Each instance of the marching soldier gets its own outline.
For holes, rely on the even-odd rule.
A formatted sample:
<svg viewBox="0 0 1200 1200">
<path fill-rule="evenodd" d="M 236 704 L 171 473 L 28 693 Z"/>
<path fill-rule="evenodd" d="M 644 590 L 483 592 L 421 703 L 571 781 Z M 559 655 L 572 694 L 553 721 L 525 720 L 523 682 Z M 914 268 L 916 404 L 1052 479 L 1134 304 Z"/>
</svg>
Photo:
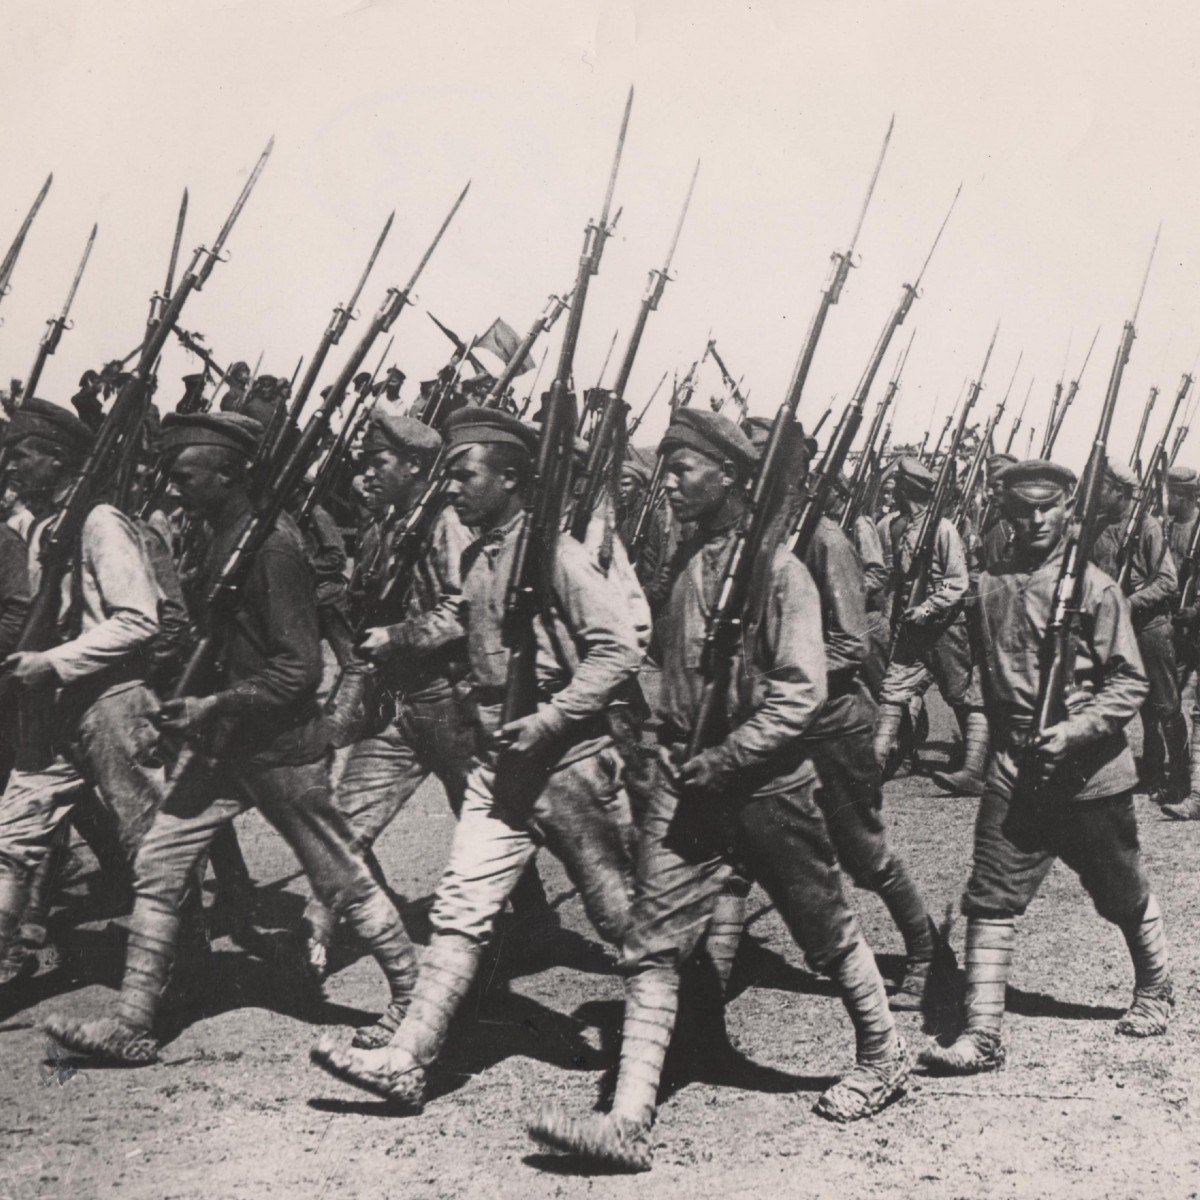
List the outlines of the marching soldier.
<svg viewBox="0 0 1200 1200">
<path fill-rule="evenodd" d="M 1065 468 L 1039 459 L 1010 466 L 1003 476 L 1005 515 L 1014 533 L 1009 560 L 981 575 L 978 612 L 984 649 L 984 690 L 997 741 L 975 830 L 973 866 L 962 905 L 966 917 L 966 1029 L 950 1047 L 930 1046 L 920 1058 L 931 1071 L 961 1074 L 997 1069 L 1006 1060 L 1001 1035 L 1006 985 L 1016 937 L 1016 919 L 1025 912 L 1057 857 L 1075 871 L 1101 916 L 1117 925 L 1127 940 L 1136 973 L 1133 1003 L 1116 1025 L 1117 1033 L 1140 1037 L 1165 1033 L 1174 1001 L 1161 911 L 1151 892 L 1140 855 L 1132 793 L 1137 778 L 1124 730 L 1148 691 L 1127 603 L 1113 580 L 1094 565 L 1086 568 L 1083 606 L 1085 635 L 1076 639 L 1074 677 L 1067 696 L 1068 718 L 1034 739 L 1031 735 L 1039 686 L 1039 656 L 1062 563 L 1064 535 L 1072 514 L 1075 476 Z M 1046 779 L 1041 789 L 1033 781 L 1029 756 L 1035 756 Z"/>
<path fill-rule="evenodd" d="M 31 967 L 31 956 L 14 940 L 29 903 L 31 886 L 46 870 L 54 838 L 79 801 L 89 804 L 130 867 L 162 796 L 163 774 L 155 755 L 157 700 L 145 681 L 151 643 L 158 632 L 162 594 L 134 523 L 109 504 L 98 504 L 89 513 L 72 554 L 74 564 L 59 619 L 64 640 L 49 650 L 11 653 L 3 664 L 11 682 L 36 704 L 39 694 L 54 697 L 51 746 L 17 745 L 17 762 L 0 799 L 0 984 Z M 81 420 L 59 406 L 31 397 L 11 419 L 5 434 L 15 486 L 35 516 L 28 554 L 28 585 L 35 592 L 40 576 L 39 542 L 85 458 L 94 434 Z"/>
<path fill-rule="evenodd" d="M 452 413 L 446 424 L 451 493 L 461 521 L 479 532 L 463 557 L 462 582 L 469 663 L 481 749 L 472 767 L 448 865 L 437 890 L 432 915 L 433 934 L 409 1009 L 390 1043 L 378 1050 L 343 1049 L 324 1038 L 313 1051 L 313 1060 L 335 1076 L 417 1112 L 424 1105 L 425 1071 L 440 1053 L 452 1018 L 473 979 L 496 918 L 541 842 L 562 860 L 596 929 L 609 943 L 620 944 L 629 921 L 631 815 L 620 785 L 621 760 L 608 735 L 604 709 L 633 677 L 640 658 L 636 631 L 622 593 L 597 571 L 585 546 L 564 535 L 558 540 L 553 559 L 552 591 L 537 622 L 538 674 L 543 701 L 532 715 L 499 727 L 509 656 L 502 630 L 504 600 L 521 528 L 538 438 L 537 431 L 498 409 L 465 408 Z M 553 763 L 539 793 L 515 798 L 510 788 L 497 789 L 498 750 L 514 773 L 514 760 Z"/>
<path fill-rule="evenodd" d="M 1187 612 L 1181 608 L 1175 615 L 1174 646 L 1182 701 L 1186 701 L 1191 716 L 1189 793 L 1162 807 L 1164 813 L 1177 820 L 1200 820 L 1200 647 L 1197 643 L 1200 606 L 1194 603 Z M 1171 556 L 1179 569 L 1195 570 L 1195 563 L 1189 563 L 1189 553 L 1200 511 L 1197 501 L 1200 479 L 1195 469 L 1179 466 L 1170 468 L 1168 483 L 1169 524 L 1168 539 Z"/>
<path fill-rule="evenodd" d="M 1177 571 L 1160 521 L 1147 512 L 1129 547 L 1122 545 L 1138 482 L 1135 474 L 1121 464 L 1107 463 L 1101 504 L 1104 523 L 1093 548 L 1093 562 L 1113 578 L 1119 578 L 1122 554 L 1132 555 L 1128 600 L 1150 691 L 1142 710 L 1143 746 L 1141 777 L 1151 799 L 1160 805 L 1182 801 L 1190 794 L 1190 761 L 1187 726 L 1181 706 L 1171 619 L 1171 602 L 1177 591 Z"/>
<path fill-rule="evenodd" d="M 957 718 L 964 743 L 962 771 L 955 778 L 956 790 L 980 792 L 988 748 L 988 728 L 973 677 L 970 649 L 962 606 L 970 584 L 963 538 L 944 516 L 939 522 L 927 598 L 908 612 L 893 613 L 893 627 L 899 631 L 881 690 L 879 720 L 875 735 L 875 753 L 886 778 L 891 774 L 897 742 L 910 704 L 920 699 L 934 681 Z M 895 492 L 900 512 L 883 520 L 879 527 L 885 555 L 891 561 L 894 585 L 892 605 L 903 603 L 902 588 L 910 573 L 923 519 L 936 483 L 932 472 L 915 457 L 902 457 L 895 466 Z"/>
<path fill-rule="evenodd" d="M 814 969 L 833 978 L 856 1029 L 859 1056 L 853 1072 L 821 1096 L 816 1109 L 831 1120 L 850 1121 L 878 1111 L 903 1085 L 909 1071 L 907 1050 L 895 1030 L 875 961 L 844 898 L 829 835 L 814 795 L 814 770 L 800 736 L 809 730 L 826 697 L 826 661 L 822 644 L 819 597 L 805 567 L 783 549 L 760 548 L 762 619 L 747 638 L 748 658 L 737 663 L 729 703 L 731 729 L 724 742 L 682 762 L 703 683 L 697 664 L 711 604 L 744 509 L 743 484 L 755 459 L 752 445 L 735 424 L 715 414 L 685 408 L 675 413 L 660 450 L 668 454 L 664 490 L 679 522 L 694 522 L 695 533 L 681 544 L 661 628 L 664 693 L 654 780 L 643 801 L 632 922 L 624 944 L 625 1014 L 619 1073 L 611 1113 L 575 1118 L 553 1107 L 543 1111 L 530 1127 L 531 1137 L 545 1145 L 627 1170 L 648 1170 L 652 1158 L 649 1138 L 663 1066 L 675 1023 L 681 971 L 710 930 L 714 911 L 732 872 L 730 850 L 765 888 Z"/>
<path fill-rule="evenodd" d="M 143 841 L 136 860 L 135 903 L 127 945 L 125 973 L 114 1016 L 87 1021 L 52 1015 L 46 1030 L 66 1048 L 129 1067 L 157 1061 L 159 1045 L 153 1030 L 177 946 L 181 908 L 194 870 L 219 829 L 239 814 L 247 798 L 284 835 L 323 902 L 350 926 L 384 969 L 394 1005 L 410 990 L 416 969 L 413 951 L 395 908 L 352 846 L 350 831 L 329 798 L 323 743 L 314 747 L 307 733 L 316 717 L 315 694 L 322 674 L 314 587 L 295 522 L 281 515 L 258 556 L 237 612 L 230 617 L 201 613 L 221 645 L 214 692 L 167 701 L 157 716 L 161 730 L 198 748 L 182 753 L 170 790 Z M 239 414 L 172 415 L 163 421 L 163 452 L 169 459 L 170 479 L 186 512 L 209 523 L 212 532 L 203 573 L 210 586 L 251 517 L 248 473 L 262 432 L 260 424 Z"/>
<path fill-rule="evenodd" d="M 412 589 L 390 621 L 368 627 L 356 650 L 370 660 L 381 696 L 366 735 L 352 745 L 333 799 L 346 821 L 358 850 L 363 853 L 376 876 L 383 876 L 370 848 L 430 773 L 440 780 L 455 816 L 461 810 L 475 737 L 456 692 L 466 674 L 465 636 L 461 622 L 460 558 L 471 537 L 449 509 L 439 516 L 427 552 L 412 575 Z M 367 486 L 374 505 L 380 513 L 390 508 L 398 521 L 407 515 L 425 487 L 443 441 L 430 427 L 408 417 L 376 414 L 366 435 Z M 327 950 L 333 931 L 333 916 L 318 899 L 311 900 L 304 915 L 306 964 L 314 983 L 323 979 L 327 971 Z M 356 1034 L 355 1045 L 384 1044 L 398 1026 L 404 1009 L 390 1008 L 378 1025 Z M 386 561 L 387 540 L 394 527 L 376 530 L 363 552 L 378 562 Z"/>
</svg>

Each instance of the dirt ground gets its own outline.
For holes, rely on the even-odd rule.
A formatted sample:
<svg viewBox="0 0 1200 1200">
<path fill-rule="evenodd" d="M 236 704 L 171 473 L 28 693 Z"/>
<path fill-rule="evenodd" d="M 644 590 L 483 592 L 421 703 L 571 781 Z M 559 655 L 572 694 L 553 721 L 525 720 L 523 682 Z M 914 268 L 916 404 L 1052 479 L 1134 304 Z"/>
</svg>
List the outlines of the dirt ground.
<svg viewBox="0 0 1200 1200">
<path fill-rule="evenodd" d="M 217 1197 L 840 1197 L 1184 1197 L 1200 1195 L 1200 1144 L 1194 1099 L 1200 1107 L 1200 890 L 1196 883 L 1200 825 L 1171 823 L 1138 799 L 1147 866 L 1167 915 L 1180 1006 L 1168 1037 L 1142 1043 L 1114 1037 L 1113 1024 L 1131 993 L 1131 970 L 1121 936 L 1097 918 L 1071 873 L 1057 866 L 1021 927 L 1005 1025 L 1010 1064 L 998 1074 L 959 1081 L 914 1076 L 906 1096 L 874 1119 L 841 1129 L 812 1114 L 814 1097 L 852 1060 L 851 1027 L 825 982 L 804 971 L 798 952 L 756 889 L 727 1019 L 745 1063 L 677 1090 L 659 1109 L 654 1172 L 634 1177 L 581 1174 L 527 1141 L 524 1122 L 551 1097 L 584 1112 L 596 1102 L 619 1035 L 620 987 L 610 957 L 596 945 L 559 867 L 544 855 L 541 868 L 567 931 L 556 939 L 505 939 L 486 986 L 457 1024 L 424 1115 L 404 1119 L 310 1066 L 307 1052 L 324 1028 L 363 1023 L 382 1005 L 382 982 L 370 960 L 350 961 L 331 979 L 324 1008 L 301 1002 L 267 937 L 252 955 L 223 937 L 217 940 L 201 1003 L 182 1012 L 160 1064 L 137 1072 L 50 1065 L 39 1023 L 51 1009 L 93 1014 L 109 1003 L 120 971 L 120 929 L 89 911 L 85 878 L 72 889 L 57 921 L 72 949 L 65 968 L 38 974 L 17 997 L 0 999 L 0 1199 L 111 1196 L 165 1200 Z M 974 802 L 935 796 L 926 781 L 905 779 L 886 788 L 891 834 L 938 916 L 956 906 L 968 870 Z M 439 788 L 424 787 L 380 844 L 379 853 L 415 938 L 426 939 L 428 899 L 445 858 L 453 825 Z M 263 892 L 259 922 L 268 935 L 294 925 L 307 892 L 285 847 L 255 813 L 239 819 L 240 836 Z M 886 976 L 896 973 L 902 947 L 878 900 L 857 892 L 853 898 Z M 910 1042 L 921 1043 L 919 1015 L 898 1017 Z"/>
</svg>

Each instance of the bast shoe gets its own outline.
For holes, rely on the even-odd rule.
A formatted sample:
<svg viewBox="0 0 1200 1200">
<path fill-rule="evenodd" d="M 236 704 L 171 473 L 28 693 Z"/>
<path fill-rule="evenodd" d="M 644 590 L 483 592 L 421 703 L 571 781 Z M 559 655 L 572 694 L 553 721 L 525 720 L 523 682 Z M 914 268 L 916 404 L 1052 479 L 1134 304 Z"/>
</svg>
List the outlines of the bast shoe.
<svg viewBox="0 0 1200 1200">
<path fill-rule="evenodd" d="M 152 1065 L 158 1061 L 160 1044 L 149 1032 L 136 1029 L 113 1017 L 102 1018 L 85 1021 L 70 1017 L 51 1015 L 43 1024 L 44 1031 L 58 1044 L 76 1054 L 114 1065 L 133 1067 Z"/>
<path fill-rule="evenodd" d="M 334 1077 L 346 1083 L 384 1098 L 403 1111 L 415 1115 L 423 1111 L 426 1095 L 426 1071 L 405 1054 L 390 1047 L 367 1049 L 339 1046 L 331 1036 L 322 1038 L 310 1053 L 311 1061 Z"/>
<path fill-rule="evenodd" d="M 580 1117 L 572 1116 L 555 1106 L 546 1106 L 528 1127 L 529 1137 L 540 1145 L 577 1157 L 590 1163 L 628 1172 L 646 1172 L 652 1167 L 653 1151 L 649 1136 L 650 1124 L 608 1114 L 590 1114 Z"/>
<path fill-rule="evenodd" d="M 919 1062 L 931 1075 L 966 1075 L 994 1071 L 1002 1067 L 1007 1056 L 999 1035 L 977 1030 L 967 1030 L 959 1036 L 951 1046 L 945 1047 L 934 1043 L 922 1050 L 919 1056 Z"/>
<path fill-rule="evenodd" d="M 1158 987 L 1135 990 L 1133 1001 L 1130 1007 L 1115 1025 L 1115 1032 L 1119 1035 L 1138 1038 L 1161 1036 L 1166 1033 L 1175 1003 L 1174 987 L 1172 981 L 1168 980 Z"/>
<path fill-rule="evenodd" d="M 892 1056 L 878 1063 L 861 1062 L 845 1077 L 822 1094 L 814 1106 L 814 1111 L 827 1119 L 840 1123 L 848 1123 L 876 1114 L 902 1091 L 911 1071 L 911 1061 L 905 1041 L 898 1037 L 896 1051 Z"/>
</svg>

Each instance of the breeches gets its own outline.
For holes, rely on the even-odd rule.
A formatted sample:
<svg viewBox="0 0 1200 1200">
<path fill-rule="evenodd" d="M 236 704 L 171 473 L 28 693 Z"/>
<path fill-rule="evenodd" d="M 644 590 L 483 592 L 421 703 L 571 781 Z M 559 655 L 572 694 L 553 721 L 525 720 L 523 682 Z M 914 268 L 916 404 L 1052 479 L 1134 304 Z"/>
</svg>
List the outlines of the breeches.
<svg viewBox="0 0 1200 1200">
<path fill-rule="evenodd" d="M 884 871 L 891 859 L 882 818 L 882 795 L 880 770 L 874 753 L 872 729 L 865 729 L 835 737 L 808 742 L 807 746 L 818 774 L 816 797 L 841 866 L 858 886 L 869 888 Z"/>
<path fill-rule="evenodd" d="M 1073 802 L 1031 801 L 1017 793 L 1011 800 L 989 789 L 981 800 L 976 823 L 973 866 L 962 906 L 967 917 L 1004 917 L 1024 914 L 1057 857 L 1076 873 L 1100 915 L 1119 925 L 1139 917 L 1150 893 L 1141 860 L 1132 794 L 1127 792 L 1115 796 Z"/>
<path fill-rule="evenodd" d="M 923 630 L 905 629 L 897 641 L 895 652 L 885 674 L 880 693 L 880 702 L 901 705 L 923 694 L 934 682 L 949 706 L 955 709 L 964 705 L 981 706 L 982 700 L 978 686 L 973 684 L 970 649 L 965 622 L 957 621 L 936 632 Z"/>
</svg>

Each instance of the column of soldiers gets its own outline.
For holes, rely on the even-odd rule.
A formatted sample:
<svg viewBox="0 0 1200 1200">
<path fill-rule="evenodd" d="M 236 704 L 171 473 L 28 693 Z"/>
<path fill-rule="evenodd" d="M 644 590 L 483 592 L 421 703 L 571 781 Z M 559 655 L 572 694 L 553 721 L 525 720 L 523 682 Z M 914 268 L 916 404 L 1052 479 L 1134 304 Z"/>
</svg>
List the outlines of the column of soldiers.
<svg viewBox="0 0 1200 1200">
<path fill-rule="evenodd" d="M 994 522 L 980 533 L 984 562 L 973 584 L 958 529 L 941 520 L 931 594 L 880 638 L 877 615 L 895 605 L 933 474 L 918 458 L 895 463 L 897 512 L 848 536 L 827 516 L 803 561 L 781 546 L 761 558 L 756 616 L 735 669 L 725 740 L 693 756 L 686 752 L 701 689 L 699 649 L 759 455 L 752 434 L 718 414 L 680 408 L 660 444 L 662 499 L 651 497 L 654 551 L 630 567 L 621 538 L 651 481 L 653 456 L 632 451 L 586 542 L 559 537 L 537 625 L 538 709 L 507 724 L 500 719 L 508 662 L 503 600 L 534 477 L 539 429 L 499 409 L 461 407 L 437 430 L 411 417 L 376 414 L 364 440 L 368 523 L 344 619 L 357 631 L 352 665 L 370 684 L 358 720 L 345 727 L 319 713 L 322 626 L 313 543 L 286 512 L 278 519 L 234 613 L 207 611 L 198 599 L 247 524 L 261 424 L 239 412 L 167 416 L 156 448 L 172 485 L 163 503 L 206 531 L 202 564 L 187 589 L 193 623 L 222 643 L 216 673 L 201 694 L 155 692 L 155 648 L 172 591 L 148 527 L 111 502 L 94 505 L 78 539 L 54 648 L 13 652 L 39 569 L 39 538 L 96 433 L 64 408 L 30 397 L 4 431 L 12 484 L 34 518 L 27 550 L 12 530 L 0 530 L 0 631 L 11 692 L 53 687 L 56 731 L 48 756 L 13 733 L 14 758 L 0 804 L 0 980 L 11 989 L 30 971 L 53 885 L 54 852 L 77 808 L 133 894 L 124 979 L 108 1015 L 50 1017 L 45 1027 L 66 1048 L 125 1066 L 156 1061 L 164 1004 L 214 836 L 252 803 L 295 851 L 314 893 L 297 938 L 306 977 L 319 989 L 338 922 L 377 959 L 388 987 L 380 1018 L 346 1043 L 324 1037 L 312 1057 L 334 1076 L 419 1112 L 427 1081 L 499 920 L 547 912 L 533 857 L 540 847 L 560 858 L 596 930 L 618 955 L 626 993 L 623 1038 L 611 1111 L 578 1116 L 550 1107 L 529 1129 L 543 1145 L 633 1170 L 650 1166 L 656 1102 L 680 1011 L 684 1034 L 717 1028 L 752 881 L 764 888 L 812 969 L 831 978 L 856 1032 L 855 1066 L 817 1101 L 818 1113 L 841 1122 L 875 1114 L 903 1088 L 913 1062 L 890 1009 L 919 1008 L 955 979 L 955 961 L 883 827 L 881 782 L 913 700 L 936 681 L 965 733 L 964 790 L 983 793 L 965 910 L 965 1026 L 949 1047 L 931 1043 L 919 1056 L 930 1071 L 992 1070 L 1004 1061 L 1000 1030 L 1016 925 L 1056 857 L 1076 870 L 1098 909 L 1126 935 L 1135 971 L 1134 1001 L 1116 1029 L 1133 1037 L 1162 1034 L 1174 1005 L 1162 918 L 1140 859 L 1132 797 L 1138 781 L 1123 727 L 1142 710 L 1151 776 L 1173 816 L 1200 816 L 1200 799 L 1189 785 L 1187 727 L 1175 728 L 1181 686 L 1195 694 L 1194 611 L 1169 618 L 1175 554 L 1186 555 L 1197 516 L 1195 472 L 1172 469 L 1169 531 L 1145 518 L 1128 599 L 1109 575 L 1132 484 L 1111 467 L 1105 493 L 1108 524 L 1085 582 L 1086 637 L 1078 647 L 1069 717 L 1030 745 L 1039 637 L 1044 630 L 1076 480 L 1063 466 L 993 460 Z M 458 822 L 447 865 L 435 893 L 430 944 L 418 958 L 371 847 L 429 774 L 440 780 Z M 890 998 L 847 899 L 841 872 L 883 898 L 906 945 L 905 973 Z M 382 604 L 378 582 L 435 475 L 445 497 L 401 594 Z M 1030 750 L 1053 772 L 1061 793 L 1051 805 L 1025 794 L 1017 759 Z M 495 770 L 501 754 L 541 762 L 536 787 L 517 797 Z M 789 477 L 802 490 L 812 446 L 797 427 Z M 349 749 L 336 786 L 329 781 L 330 747 Z M 640 676 L 643 687 L 631 738 L 628 693 Z M 872 597 L 865 567 L 893 581 Z"/>
</svg>

